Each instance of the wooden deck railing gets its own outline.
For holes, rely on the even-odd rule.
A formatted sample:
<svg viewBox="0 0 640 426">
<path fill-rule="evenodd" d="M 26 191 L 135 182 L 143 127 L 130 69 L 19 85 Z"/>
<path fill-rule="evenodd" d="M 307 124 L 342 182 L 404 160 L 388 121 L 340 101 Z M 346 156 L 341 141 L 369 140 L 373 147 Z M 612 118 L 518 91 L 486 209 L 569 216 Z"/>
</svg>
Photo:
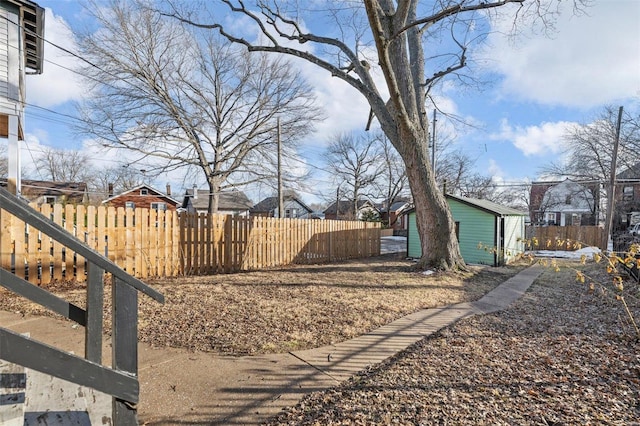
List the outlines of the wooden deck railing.
<svg viewBox="0 0 640 426">
<path fill-rule="evenodd" d="M 86 262 L 87 289 L 85 309 L 66 301 L 28 282 L 24 278 L 0 267 L 0 286 L 18 294 L 85 327 L 85 354 L 83 358 L 0 327 L 0 359 L 74 383 L 92 388 L 114 397 L 112 418 L 115 425 L 138 425 L 136 407 L 139 397 L 139 385 L 137 377 L 137 320 L 138 290 L 163 304 L 164 298 L 160 293 L 126 272 L 106 257 L 75 237 L 67 230 L 31 208 L 6 190 L 0 187 L 0 247 L 7 247 L 6 243 L 10 234 L 4 225 L 11 222 L 9 215 L 27 225 L 32 233 L 35 228 L 43 240 L 50 239 L 60 246 L 64 253 L 82 257 Z M 112 307 L 112 368 L 101 365 L 102 359 L 104 280 L 105 272 L 110 274 L 113 280 L 111 299 Z"/>
</svg>

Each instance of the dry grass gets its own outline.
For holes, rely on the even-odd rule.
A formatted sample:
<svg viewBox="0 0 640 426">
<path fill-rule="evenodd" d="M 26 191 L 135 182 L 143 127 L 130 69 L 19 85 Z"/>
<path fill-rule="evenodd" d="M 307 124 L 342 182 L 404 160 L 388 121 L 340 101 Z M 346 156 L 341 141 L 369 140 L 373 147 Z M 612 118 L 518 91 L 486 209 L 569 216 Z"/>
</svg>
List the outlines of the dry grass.
<svg viewBox="0 0 640 426">
<path fill-rule="evenodd" d="M 549 267 L 522 298 L 505 311 L 466 319 L 429 336 L 395 356 L 364 371 L 337 387 L 308 395 L 297 405 L 269 421 L 269 425 L 346 425 L 369 424 L 482 425 L 640 425 L 640 342 L 622 304 L 618 300 L 602 265 L 591 264 L 585 267 L 572 264 L 591 277 L 584 283 L 577 282 L 575 272 L 563 266 L 557 274 Z M 640 288 L 637 283 L 626 280 L 624 295 L 635 318 L 640 318 Z M 591 278 L 596 285 L 591 289 Z"/>
<path fill-rule="evenodd" d="M 141 295 L 140 302 L 140 339 L 155 346 L 183 347 L 192 350 L 237 355 L 283 352 L 321 346 L 345 340 L 363 334 L 417 310 L 477 299 L 520 270 L 522 266 L 497 268 L 475 267 L 464 273 L 440 273 L 427 276 L 415 270 L 412 262 L 388 255 L 374 258 L 327 265 L 297 266 L 265 271 L 152 281 L 147 282 L 165 295 L 166 305 L 160 305 Z M 12 295 L 0 293 L 0 309 L 40 314 L 46 311 Z M 84 290 L 73 284 L 51 286 L 52 291 L 77 304 L 83 305 Z M 109 305 L 105 309 L 107 329 L 109 325 Z"/>
</svg>

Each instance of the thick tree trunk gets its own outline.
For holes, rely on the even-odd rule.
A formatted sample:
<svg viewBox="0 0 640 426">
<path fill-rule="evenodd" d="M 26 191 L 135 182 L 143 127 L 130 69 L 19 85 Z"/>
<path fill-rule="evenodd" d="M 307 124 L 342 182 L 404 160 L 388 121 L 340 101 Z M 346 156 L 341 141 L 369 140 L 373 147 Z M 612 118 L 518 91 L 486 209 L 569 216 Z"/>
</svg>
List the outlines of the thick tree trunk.
<svg viewBox="0 0 640 426">
<path fill-rule="evenodd" d="M 409 184 L 416 208 L 416 224 L 422 251 L 422 256 L 418 264 L 420 268 L 433 268 L 443 270 L 465 270 L 466 266 L 460 253 L 457 238 L 455 234 L 455 225 L 445 198 L 442 192 L 438 189 L 433 173 L 429 166 L 426 149 L 415 149 L 417 148 L 426 148 L 424 144 L 416 140 L 414 135 L 402 135 L 398 145 L 400 154 L 405 162 Z"/>
</svg>

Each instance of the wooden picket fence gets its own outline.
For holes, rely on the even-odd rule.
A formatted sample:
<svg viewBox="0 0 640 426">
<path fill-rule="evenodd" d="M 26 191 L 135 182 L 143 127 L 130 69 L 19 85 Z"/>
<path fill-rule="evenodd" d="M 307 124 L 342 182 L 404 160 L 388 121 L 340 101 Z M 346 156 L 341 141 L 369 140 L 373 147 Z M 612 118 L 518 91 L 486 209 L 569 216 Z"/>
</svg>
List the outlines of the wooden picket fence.
<svg viewBox="0 0 640 426">
<path fill-rule="evenodd" d="M 538 227 L 528 226 L 526 230 L 527 239 L 531 240 L 534 236 L 538 241 L 538 246 L 534 249 L 549 250 L 559 250 L 574 251 L 579 247 L 572 243 L 579 243 L 582 247 L 589 246 L 601 246 L 604 235 L 604 228 L 596 226 L 554 226 Z"/>
<path fill-rule="evenodd" d="M 30 206 L 64 228 L 93 249 L 106 256 L 128 273 L 138 278 L 212 274 L 262 269 L 297 263 L 319 263 L 380 255 L 380 224 L 355 221 L 340 221 L 301 219 L 248 218 L 225 215 L 192 214 L 144 209 L 43 204 Z M 0 266 L 35 284 L 40 284 L 58 281 L 86 281 L 86 268 L 84 259 L 37 230 L 31 230 L 28 225 L 8 213 L 0 211 Z"/>
</svg>

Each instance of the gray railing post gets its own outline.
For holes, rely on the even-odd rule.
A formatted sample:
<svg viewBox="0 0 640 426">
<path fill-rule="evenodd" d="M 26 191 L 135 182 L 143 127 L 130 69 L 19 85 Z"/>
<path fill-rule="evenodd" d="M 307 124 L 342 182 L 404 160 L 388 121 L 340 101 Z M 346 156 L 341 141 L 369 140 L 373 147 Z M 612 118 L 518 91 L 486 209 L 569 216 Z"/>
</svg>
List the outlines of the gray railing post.
<svg viewBox="0 0 640 426">
<path fill-rule="evenodd" d="M 88 274 L 86 304 L 85 352 L 85 358 L 90 361 L 100 364 L 102 363 L 102 343 L 103 321 L 103 301 L 104 293 L 103 282 L 104 270 L 92 263 L 88 262 Z"/>
<path fill-rule="evenodd" d="M 112 316 L 113 320 L 112 333 L 113 368 L 118 371 L 125 372 L 137 378 L 138 362 L 137 331 L 138 314 L 138 294 L 136 290 L 114 276 L 112 288 Z M 129 402 L 114 397 L 113 402 L 113 419 L 115 425 L 137 425 L 137 407 Z"/>
</svg>

